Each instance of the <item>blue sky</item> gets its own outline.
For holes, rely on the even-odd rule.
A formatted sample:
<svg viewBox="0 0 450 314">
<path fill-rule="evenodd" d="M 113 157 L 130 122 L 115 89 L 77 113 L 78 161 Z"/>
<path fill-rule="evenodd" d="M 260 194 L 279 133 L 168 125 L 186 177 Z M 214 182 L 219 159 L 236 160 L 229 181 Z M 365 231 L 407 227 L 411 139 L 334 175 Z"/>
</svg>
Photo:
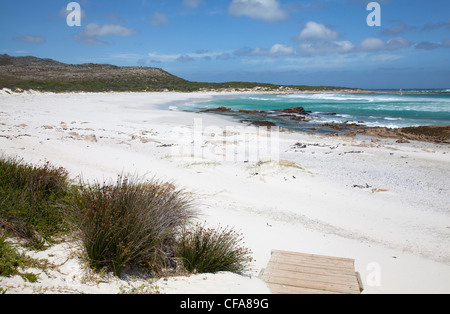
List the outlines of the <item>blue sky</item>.
<svg viewBox="0 0 450 314">
<path fill-rule="evenodd" d="M 17 0 L 1 0 L 0 5 L 0 52 L 15 56 L 30 55 L 54 59 L 66 63 L 106 63 L 124 66 L 146 66 L 159 67 L 188 80 L 217 82 L 230 81 L 250 81 L 302 85 L 329 85 L 368 88 L 450 88 L 450 0 L 378 0 L 381 10 L 381 26 L 368 27 L 367 20 L 369 13 L 366 0 L 136 0 L 80 0 L 81 14 L 81 26 L 68 27 L 66 19 L 68 1 L 56 0 L 31 1 Z"/>
</svg>

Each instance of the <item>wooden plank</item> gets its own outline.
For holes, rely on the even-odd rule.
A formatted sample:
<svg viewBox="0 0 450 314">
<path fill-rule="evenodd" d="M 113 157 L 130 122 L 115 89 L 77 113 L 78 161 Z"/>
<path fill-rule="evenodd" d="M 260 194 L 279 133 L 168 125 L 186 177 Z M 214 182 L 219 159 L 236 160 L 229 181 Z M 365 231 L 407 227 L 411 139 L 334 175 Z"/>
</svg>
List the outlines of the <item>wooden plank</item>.
<svg viewBox="0 0 450 314">
<path fill-rule="evenodd" d="M 268 275 L 264 275 L 263 280 L 268 283 L 279 284 L 283 285 L 299 287 L 325 291 L 329 291 L 338 293 L 349 294 L 360 294 L 359 285 L 344 285 L 332 283 L 324 282 L 320 282 L 312 280 L 300 279 L 292 278 L 288 278 L 280 276 Z"/>
<path fill-rule="evenodd" d="M 348 265 L 344 265 L 333 263 L 320 262 L 303 260 L 287 259 L 276 257 L 277 258 L 272 258 L 271 261 L 276 264 L 280 264 L 296 266 L 301 266 L 317 268 L 328 269 L 332 269 L 339 270 L 342 272 L 346 272 L 353 273 L 354 271 L 354 267 L 349 267 Z"/>
<path fill-rule="evenodd" d="M 264 271 L 261 277 L 267 284 L 272 293 L 288 293 L 301 294 L 332 293 L 359 294 L 362 290 L 355 271 L 353 259 L 308 254 L 293 252 L 274 250 L 267 267 Z"/>
<path fill-rule="evenodd" d="M 292 278 L 277 276 L 268 275 L 265 279 L 266 283 L 277 284 L 282 284 L 287 286 L 291 286 L 307 288 L 319 290 L 328 291 L 339 293 L 349 293 L 347 294 L 361 293 L 358 285 L 354 283 L 347 283 L 349 284 L 318 281 L 313 279 L 308 280 L 303 278 Z"/>
<path fill-rule="evenodd" d="M 347 262 L 351 264 L 355 263 L 354 262 L 354 259 L 340 257 L 336 257 L 321 255 L 310 254 L 295 252 L 286 251 L 278 250 L 272 250 L 271 254 L 273 255 L 277 255 L 277 254 L 285 256 L 304 257 L 314 259 L 326 260 L 327 259 L 338 261 Z"/>
<path fill-rule="evenodd" d="M 288 287 L 291 286 L 299 288 L 311 289 L 316 290 L 321 293 L 327 293 L 332 292 L 338 294 L 360 294 L 360 290 L 352 286 L 347 287 L 345 286 L 341 286 L 330 284 L 311 282 L 305 281 L 297 282 L 282 278 L 272 278 L 273 281 L 268 281 L 267 284 L 278 284 L 283 285 Z"/>
<path fill-rule="evenodd" d="M 314 267 L 310 267 L 307 265 L 295 265 L 279 263 L 275 264 L 276 263 L 269 263 L 266 269 L 268 271 L 275 269 L 286 271 L 315 274 L 322 275 L 328 275 L 347 278 L 351 278 L 355 277 L 353 269 L 347 272 L 337 269 L 329 268 Z"/>
<path fill-rule="evenodd" d="M 356 275 L 360 291 L 361 292 L 365 291 L 364 290 L 364 288 L 362 280 L 359 272 L 356 272 Z"/>
<path fill-rule="evenodd" d="M 271 260 L 275 261 L 278 263 L 290 265 L 308 265 L 314 267 L 314 266 L 320 268 L 320 267 L 324 268 L 339 269 L 346 270 L 350 269 L 354 269 L 354 265 L 348 265 L 342 264 L 339 262 L 328 261 L 320 260 L 310 260 L 302 258 L 303 259 L 287 258 L 276 256 L 277 257 L 272 257 Z"/>
<path fill-rule="evenodd" d="M 301 280 L 308 280 L 320 282 L 347 285 L 353 285 L 358 286 L 358 290 L 359 288 L 358 281 L 355 273 L 353 278 L 349 277 L 341 277 L 333 275 L 325 274 L 316 274 L 300 272 L 294 272 L 279 270 L 265 270 L 265 276 L 273 276 L 282 277 Z"/>
<path fill-rule="evenodd" d="M 319 264 L 331 265 L 335 265 L 339 267 L 348 267 L 353 268 L 354 266 L 354 260 L 333 258 L 327 257 L 316 256 L 300 255 L 294 256 L 296 255 L 282 254 L 278 253 L 280 252 L 274 252 L 276 253 L 272 254 L 272 258 L 276 258 L 283 259 L 287 261 L 304 261 L 309 263 L 314 262 L 318 263 Z"/>
<path fill-rule="evenodd" d="M 324 262 L 328 262 L 336 264 L 340 264 L 349 266 L 353 266 L 354 264 L 354 260 L 348 259 L 335 258 L 322 256 L 307 255 L 301 254 L 295 255 L 291 254 L 287 254 L 279 252 L 273 252 L 271 257 L 276 257 L 290 259 L 300 260 L 317 261 Z"/>
</svg>

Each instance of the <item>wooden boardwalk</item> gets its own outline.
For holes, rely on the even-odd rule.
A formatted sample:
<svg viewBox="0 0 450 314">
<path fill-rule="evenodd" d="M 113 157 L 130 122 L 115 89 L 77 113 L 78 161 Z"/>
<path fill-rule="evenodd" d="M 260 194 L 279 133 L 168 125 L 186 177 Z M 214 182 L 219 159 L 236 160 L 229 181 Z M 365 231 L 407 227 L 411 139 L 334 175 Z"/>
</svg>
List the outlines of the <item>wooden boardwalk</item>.
<svg viewBox="0 0 450 314">
<path fill-rule="evenodd" d="M 359 279 L 359 274 L 355 273 L 354 260 L 352 259 L 340 258 L 274 250 L 266 269 L 264 269 L 261 275 L 261 279 L 266 283 L 273 294 L 360 294 L 362 291 L 362 285 Z"/>
</svg>

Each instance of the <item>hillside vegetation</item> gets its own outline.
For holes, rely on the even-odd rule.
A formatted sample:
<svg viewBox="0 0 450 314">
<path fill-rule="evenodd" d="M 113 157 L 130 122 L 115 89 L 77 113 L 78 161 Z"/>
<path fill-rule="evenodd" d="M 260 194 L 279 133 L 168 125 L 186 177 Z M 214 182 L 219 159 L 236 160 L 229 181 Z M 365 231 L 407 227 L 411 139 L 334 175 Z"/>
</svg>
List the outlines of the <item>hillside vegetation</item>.
<svg viewBox="0 0 450 314">
<path fill-rule="evenodd" d="M 67 64 L 48 59 L 44 59 L 33 57 L 13 57 L 5 54 L 0 56 L 0 88 L 44 91 L 61 92 L 83 91 L 88 92 L 131 91 L 179 91 L 183 92 L 229 90 L 281 91 L 320 91 L 343 90 L 343 88 L 336 87 L 286 86 L 260 83 L 244 82 L 211 83 L 201 82 L 191 82 L 171 74 L 159 68 L 145 67 L 121 67 L 112 65 L 91 63 L 78 65 Z"/>
</svg>

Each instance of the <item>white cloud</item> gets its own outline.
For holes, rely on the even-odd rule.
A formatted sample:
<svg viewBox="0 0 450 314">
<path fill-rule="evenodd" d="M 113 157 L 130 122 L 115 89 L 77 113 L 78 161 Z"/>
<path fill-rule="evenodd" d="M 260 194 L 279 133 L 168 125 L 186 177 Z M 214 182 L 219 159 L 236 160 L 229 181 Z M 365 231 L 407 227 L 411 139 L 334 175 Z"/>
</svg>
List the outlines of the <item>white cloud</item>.
<svg viewBox="0 0 450 314">
<path fill-rule="evenodd" d="M 295 53 L 294 48 L 289 46 L 287 46 L 280 44 L 276 44 L 270 48 L 269 51 L 269 55 L 274 56 L 282 56 L 291 55 Z"/>
<path fill-rule="evenodd" d="M 171 23 L 170 22 L 168 18 L 165 14 L 159 12 L 155 12 L 150 18 L 150 23 L 152 26 L 157 27 L 167 24 Z"/>
<path fill-rule="evenodd" d="M 339 33 L 325 26 L 325 25 L 311 21 L 307 23 L 306 24 L 302 31 L 297 37 L 298 40 L 314 40 L 318 39 L 323 40 L 334 40 L 338 38 L 339 37 Z"/>
<path fill-rule="evenodd" d="M 119 36 L 124 37 L 132 35 L 136 33 L 134 29 L 115 24 L 106 24 L 102 26 L 95 23 L 89 23 L 81 33 L 84 36 L 90 37 L 103 36 Z"/>
<path fill-rule="evenodd" d="M 233 0 L 228 9 L 229 14 L 236 16 L 247 16 L 251 18 L 272 22 L 285 20 L 289 18 L 289 13 L 281 8 L 280 1 L 278 0 Z"/>
<path fill-rule="evenodd" d="M 386 42 L 378 38 L 370 37 L 362 40 L 358 47 L 348 40 L 340 41 L 323 40 L 321 41 L 309 42 L 301 43 L 298 48 L 297 53 L 306 56 L 320 55 L 333 54 L 347 54 L 359 52 L 372 52 L 391 51 L 409 48 L 413 45 L 411 42 L 403 38 L 395 38 L 391 39 Z"/>
<path fill-rule="evenodd" d="M 397 37 L 399 38 L 394 38 L 387 41 L 385 47 L 385 49 L 390 50 L 396 50 L 401 49 L 408 48 L 412 46 L 412 43 L 409 41 L 403 38 Z"/>
<path fill-rule="evenodd" d="M 293 47 L 288 46 L 280 44 L 274 44 L 270 49 L 260 48 L 253 48 L 255 49 L 247 48 L 243 48 L 238 50 L 234 52 L 235 55 L 240 56 L 268 56 L 275 57 L 286 56 L 295 54 L 295 51 Z"/>
<path fill-rule="evenodd" d="M 310 56 L 310 55 L 333 54 L 344 54 L 354 52 L 355 48 L 354 44 L 349 41 L 324 41 L 326 42 L 310 43 L 304 43 L 299 45 L 298 52 L 300 54 Z"/>
<path fill-rule="evenodd" d="M 90 23 L 80 32 L 73 36 L 74 40 L 89 45 L 104 45 L 108 43 L 101 40 L 96 37 L 114 36 L 125 37 L 133 35 L 136 33 L 136 30 L 119 25 L 115 24 L 106 24 L 101 26 L 96 23 Z"/>
<path fill-rule="evenodd" d="M 369 37 L 371 38 L 366 38 L 362 40 L 359 46 L 359 49 L 362 51 L 378 51 L 383 49 L 385 44 L 384 41 L 378 38 L 377 38 Z"/>
</svg>

